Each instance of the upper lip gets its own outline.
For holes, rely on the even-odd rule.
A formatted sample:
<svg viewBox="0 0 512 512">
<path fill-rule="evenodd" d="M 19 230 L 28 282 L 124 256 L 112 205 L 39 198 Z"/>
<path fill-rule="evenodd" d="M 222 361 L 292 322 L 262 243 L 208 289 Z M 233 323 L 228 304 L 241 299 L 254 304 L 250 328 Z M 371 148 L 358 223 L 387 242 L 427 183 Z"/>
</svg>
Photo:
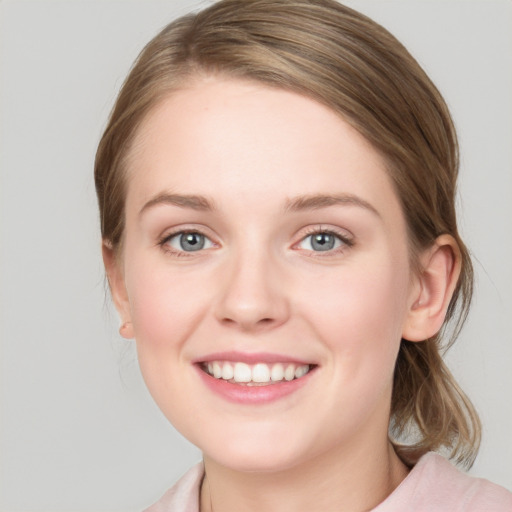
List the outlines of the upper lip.
<svg viewBox="0 0 512 512">
<path fill-rule="evenodd" d="M 269 364 L 276 363 L 293 363 L 301 365 L 314 364 L 312 361 L 292 356 L 281 354 L 265 352 L 253 352 L 255 353 L 232 351 L 226 351 L 222 352 L 210 353 L 204 356 L 194 359 L 192 363 L 201 363 L 219 361 L 242 362 L 248 364 L 265 363 Z"/>
</svg>

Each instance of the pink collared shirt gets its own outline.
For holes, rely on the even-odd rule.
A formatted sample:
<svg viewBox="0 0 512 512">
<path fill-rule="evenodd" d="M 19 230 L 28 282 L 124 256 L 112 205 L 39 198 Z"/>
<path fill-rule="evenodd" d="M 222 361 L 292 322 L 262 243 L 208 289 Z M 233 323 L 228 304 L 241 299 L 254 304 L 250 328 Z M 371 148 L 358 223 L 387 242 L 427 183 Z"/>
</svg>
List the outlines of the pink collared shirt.
<svg viewBox="0 0 512 512">
<path fill-rule="evenodd" d="M 422 457 L 398 487 L 380 504 L 370 512 L 512 512 L 512 493 L 501 487 L 486 480 L 472 477 L 460 471 L 440 455 L 431 452 Z M 203 472 L 203 464 L 198 464 L 190 469 L 158 502 L 148 508 L 143 512 L 199 512 L 199 495 Z"/>
</svg>

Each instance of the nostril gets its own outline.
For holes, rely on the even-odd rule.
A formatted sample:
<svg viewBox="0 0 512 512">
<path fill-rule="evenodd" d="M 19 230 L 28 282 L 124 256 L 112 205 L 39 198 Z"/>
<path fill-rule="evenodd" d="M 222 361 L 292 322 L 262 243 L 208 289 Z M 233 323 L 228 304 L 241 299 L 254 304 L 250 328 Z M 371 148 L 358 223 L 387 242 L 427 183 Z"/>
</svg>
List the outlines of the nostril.
<svg viewBox="0 0 512 512">
<path fill-rule="evenodd" d="M 238 326 L 242 329 L 247 331 L 255 329 L 258 330 L 272 327 L 273 325 L 278 323 L 275 318 L 269 317 L 264 317 L 259 319 L 241 318 L 237 319 L 237 318 L 224 317 L 221 321 L 226 327 L 234 326 Z"/>
</svg>

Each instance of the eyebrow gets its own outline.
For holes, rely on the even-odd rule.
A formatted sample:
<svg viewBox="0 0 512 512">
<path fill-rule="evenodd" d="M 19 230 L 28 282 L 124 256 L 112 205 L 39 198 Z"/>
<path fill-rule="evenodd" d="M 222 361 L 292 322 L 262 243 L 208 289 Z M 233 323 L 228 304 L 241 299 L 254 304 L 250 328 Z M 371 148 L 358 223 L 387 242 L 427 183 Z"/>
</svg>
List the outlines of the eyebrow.
<svg viewBox="0 0 512 512">
<path fill-rule="evenodd" d="M 351 194 L 338 194 L 332 195 L 322 194 L 298 196 L 287 200 L 285 207 L 285 211 L 299 212 L 300 211 L 320 209 L 332 206 L 345 205 L 350 205 L 360 207 L 365 209 L 380 217 L 380 213 L 370 203 L 355 195 Z M 213 202 L 204 196 L 196 195 L 186 195 L 166 193 L 161 193 L 154 197 L 144 204 L 139 213 L 140 216 L 146 211 L 151 208 L 158 205 L 169 205 L 192 209 L 198 211 L 212 211 L 216 209 Z"/>
<path fill-rule="evenodd" d="M 213 202 L 203 196 L 195 195 L 186 195 L 165 193 L 161 193 L 154 197 L 144 204 L 139 213 L 139 216 L 152 207 L 159 205 L 169 205 L 201 211 L 210 211 L 215 210 Z"/>
<path fill-rule="evenodd" d="M 299 211 L 320 209 L 339 205 L 350 205 L 359 207 L 367 210 L 380 217 L 380 214 L 377 209 L 364 199 L 352 194 L 339 194 L 331 195 L 320 194 L 316 195 L 311 195 L 299 196 L 288 200 L 286 207 L 287 210 L 296 212 Z"/>
</svg>

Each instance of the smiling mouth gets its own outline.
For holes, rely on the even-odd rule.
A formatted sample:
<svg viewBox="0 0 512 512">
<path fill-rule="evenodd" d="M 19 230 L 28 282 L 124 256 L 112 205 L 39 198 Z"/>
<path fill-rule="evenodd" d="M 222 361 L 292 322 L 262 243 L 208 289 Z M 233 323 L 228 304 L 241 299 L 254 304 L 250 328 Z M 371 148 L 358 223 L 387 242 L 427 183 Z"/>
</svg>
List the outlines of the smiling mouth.
<svg viewBox="0 0 512 512">
<path fill-rule="evenodd" d="M 234 384 L 238 384 L 248 386 L 263 386 L 275 384 L 285 381 L 290 381 L 300 379 L 310 372 L 316 366 L 308 364 L 280 363 L 267 364 L 265 363 L 248 364 L 241 362 L 214 361 L 200 363 L 201 369 L 213 378 L 226 381 Z"/>
</svg>

